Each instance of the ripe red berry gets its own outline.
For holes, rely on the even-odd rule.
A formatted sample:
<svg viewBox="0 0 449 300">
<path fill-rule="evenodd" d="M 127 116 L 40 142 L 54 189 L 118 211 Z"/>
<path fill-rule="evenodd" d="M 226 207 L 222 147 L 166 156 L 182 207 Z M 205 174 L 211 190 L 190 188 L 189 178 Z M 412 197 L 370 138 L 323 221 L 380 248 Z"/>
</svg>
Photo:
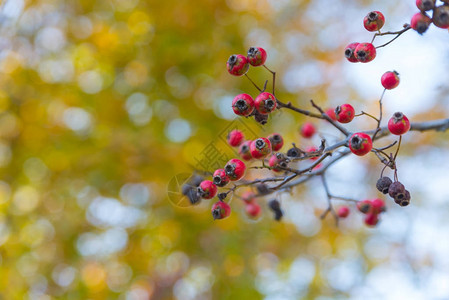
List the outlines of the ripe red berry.
<svg viewBox="0 0 449 300">
<path fill-rule="evenodd" d="M 247 58 L 249 62 L 252 66 L 260 66 L 264 64 L 266 60 L 267 56 L 267 54 L 265 50 L 263 48 L 259 47 L 250 47 L 247 54 Z"/>
<path fill-rule="evenodd" d="M 230 181 L 229 177 L 226 174 L 225 170 L 223 169 L 217 169 L 213 174 L 213 183 L 216 185 L 220 187 L 223 187 L 227 185 Z"/>
<path fill-rule="evenodd" d="M 362 133 L 355 133 L 350 137 L 349 142 L 349 147 L 351 151 L 351 152 L 359 156 L 362 156 L 370 152 L 372 148 L 372 142 L 371 138 L 368 134 Z"/>
<path fill-rule="evenodd" d="M 248 140 L 244 142 L 239 146 L 239 154 L 242 159 L 246 161 L 251 160 L 252 158 L 251 152 L 250 150 L 250 146 L 252 142 L 251 140 Z"/>
<path fill-rule="evenodd" d="M 326 113 L 333 121 L 337 121 L 337 118 L 335 113 L 335 109 L 331 108 L 329 108 L 326 112 Z"/>
<path fill-rule="evenodd" d="M 435 5 L 436 0 L 416 0 L 416 6 L 422 11 L 427 11 L 432 9 L 436 6 Z"/>
<path fill-rule="evenodd" d="M 372 202 L 369 200 L 365 200 L 357 202 L 357 207 L 359 211 L 365 214 L 370 213 L 368 212 L 372 211 Z"/>
<path fill-rule="evenodd" d="M 255 140 L 251 143 L 250 148 L 251 154 L 253 158 L 260 159 L 264 158 L 270 154 L 271 152 L 271 145 L 270 141 L 266 138 L 261 137 Z"/>
<path fill-rule="evenodd" d="M 303 125 L 300 129 L 300 131 L 301 135 L 305 138 L 311 138 L 315 133 L 316 132 L 315 127 L 312 123 L 307 122 L 303 124 Z"/>
<path fill-rule="evenodd" d="M 249 116 L 254 110 L 254 101 L 252 97 L 250 95 L 246 94 L 239 94 L 233 99 L 232 103 L 232 107 L 235 114 L 242 116 Z"/>
<path fill-rule="evenodd" d="M 217 187 L 212 181 L 208 180 L 205 180 L 201 182 L 198 188 L 198 192 L 201 197 L 205 199 L 212 199 L 217 193 Z"/>
<path fill-rule="evenodd" d="M 391 133 L 395 135 L 402 135 L 409 131 L 410 127 L 410 123 L 407 117 L 400 112 L 396 112 L 389 121 L 388 124 L 388 128 Z"/>
<path fill-rule="evenodd" d="M 287 165 L 286 159 L 282 153 L 276 153 L 272 155 L 269 160 L 269 165 L 272 169 L 272 170 L 276 172 L 280 172 L 283 171 L 279 166 L 284 168 L 288 166 Z"/>
<path fill-rule="evenodd" d="M 226 202 L 222 201 L 217 201 L 219 202 L 214 203 L 211 209 L 212 215 L 214 219 L 215 220 L 219 219 L 223 219 L 229 216 L 231 212 L 231 207 Z"/>
<path fill-rule="evenodd" d="M 376 198 L 376 199 L 371 200 L 372 206 L 372 212 L 376 214 L 379 214 L 386 211 L 386 207 L 384 201 L 381 199 Z"/>
<path fill-rule="evenodd" d="M 348 207 L 347 206 L 344 206 L 340 207 L 337 211 L 337 213 L 338 217 L 342 218 L 346 218 L 349 215 L 350 211 Z"/>
<path fill-rule="evenodd" d="M 372 61 L 376 56 L 376 49 L 372 43 L 360 43 L 355 49 L 355 56 L 359 62 L 366 63 Z"/>
<path fill-rule="evenodd" d="M 254 201 L 256 196 L 252 191 L 248 190 L 249 191 L 245 191 L 241 196 L 242 200 L 246 203 L 248 204 L 253 202 Z"/>
<path fill-rule="evenodd" d="M 227 138 L 228 144 L 233 147 L 236 147 L 240 145 L 244 140 L 244 136 L 242 132 L 240 130 L 236 129 L 228 133 Z"/>
<path fill-rule="evenodd" d="M 252 202 L 248 204 L 247 204 L 245 208 L 246 214 L 251 218 L 255 218 L 259 217 L 261 212 L 261 208 L 259 204 L 256 202 Z"/>
<path fill-rule="evenodd" d="M 449 6 L 445 5 L 442 5 L 434 9 L 433 18 L 432 17 L 433 22 L 437 27 L 445 29 L 445 28 L 449 28 Z"/>
<path fill-rule="evenodd" d="M 337 106 L 335 109 L 335 113 L 337 121 L 341 123 L 347 123 L 351 122 L 354 118 L 355 114 L 355 111 L 351 104 L 344 104 L 343 105 Z"/>
<path fill-rule="evenodd" d="M 249 63 L 246 57 L 242 55 L 239 54 L 235 55 L 235 54 L 230 56 L 227 62 L 227 69 L 230 74 L 236 76 L 241 76 L 245 74 L 248 71 L 249 67 Z"/>
<path fill-rule="evenodd" d="M 393 89 L 398 86 L 400 81 L 399 77 L 399 73 L 395 71 L 388 71 L 383 74 L 381 78 L 381 83 L 384 88 L 389 90 Z"/>
<path fill-rule="evenodd" d="M 411 23 L 410 22 L 411 27 L 415 30 L 420 34 L 423 34 L 428 28 L 432 22 L 432 20 L 426 15 L 420 12 L 412 16 Z"/>
<path fill-rule="evenodd" d="M 240 179 L 244 176 L 246 168 L 246 166 L 241 160 L 237 159 L 232 159 L 225 165 L 224 169 L 227 175 L 231 181 L 235 181 Z"/>
<path fill-rule="evenodd" d="M 356 43 L 352 43 L 346 46 L 344 54 L 348 61 L 353 62 L 353 63 L 358 62 L 357 58 L 355 56 L 355 50 L 359 43 L 355 42 Z"/>
<path fill-rule="evenodd" d="M 378 214 L 372 213 L 368 213 L 365 218 L 364 221 L 367 226 L 373 227 L 377 225 L 379 221 Z"/>
<path fill-rule="evenodd" d="M 276 133 L 273 133 L 267 137 L 269 140 L 271 144 L 272 150 L 275 151 L 279 151 L 283 146 L 284 142 L 283 138 L 280 134 Z"/>
<path fill-rule="evenodd" d="M 363 21 L 363 22 L 365 29 L 371 32 L 375 31 L 379 31 L 383 26 L 385 22 L 385 18 L 383 14 L 381 12 L 377 11 L 372 11 L 366 15 Z"/>
<path fill-rule="evenodd" d="M 263 114 L 268 114 L 272 112 L 276 107 L 277 103 L 275 98 L 272 94 L 267 92 L 263 92 L 257 96 L 254 102 L 256 110 L 260 113 Z"/>
</svg>

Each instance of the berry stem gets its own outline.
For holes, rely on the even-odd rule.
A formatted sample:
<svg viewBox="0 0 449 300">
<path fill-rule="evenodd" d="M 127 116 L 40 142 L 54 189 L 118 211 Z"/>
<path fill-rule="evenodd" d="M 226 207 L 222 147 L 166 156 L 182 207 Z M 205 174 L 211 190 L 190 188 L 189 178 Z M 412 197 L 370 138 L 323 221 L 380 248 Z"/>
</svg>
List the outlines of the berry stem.
<svg viewBox="0 0 449 300">
<path fill-rule="evenodd" d="M 320 107 L 311 99 L 310 101 L 313 107 L 317 109 L 321 114 L 321 118 L 324 119 L 325 119 L 335 127 L 346 136 L 349 136 L 350 133 L 344 128 L 338 124 L 333 120 L 325 113 L 321 107 Z"/>
<path fill-rule="evenodd" d="M 258 87 L 258 85 L 245 73 L 246 78 L 248 78 L 255 88 L 260 92 L 262 92 L 262 89 Z"/>
<path fill-rule="evenodd" d="M 376 33 L 375 36 L 376 37 L 377 35 L 381 36 L 389 34 L 396 34 L 396 36 L 388 42 L 382 45 L 375 47 L 376 49 L 387 46 L 387 45 L 391 43 L 395 40 L 401 35 L 405 32 L 412 28 L 411 27 L 409 24 L 406 24 L 404 28 L 404 29 L 401 30 L 396 32 L 385 32 L 380 34 Z M 374 41 L 374 38 L 373 39 Z"/>
<path fill-rule="evenodd" d="M 379 100 L 379 117 L 377 126 L 376 130 L 373 135 L 372 138 L 373 142 L 376 136 L 379 131 L 382 118 L 383 114 L 382 113 L 383 109 L 382 108 L 382 101 L 385 94 L 386 89 L 384 89 L 381 96 Z"/>
<path fill-rule="evenodd" d="M 321 216 L 321 219 L 324 219 L 327 215 L 330 212 L 333 216 L 335 220 L 336 224 L 337 227 L 338 225 L 339 218 L 334 209 L 331 202 L 332 197 L 324 174 L 323 174 L 319 177 L 321 177 L 321 181 L 325 190 L 327 197 L 328 206 Z"/>
<path fill-rule="evenodd" d="M 263 67 L 271 73 L 272 73 L 273 77 L 272 82 L 272 94 L 275 95 L 275 84 L 276 76 L 276 72 L 275 72 L 271 70 L 264 64 Z"/>
</svg>

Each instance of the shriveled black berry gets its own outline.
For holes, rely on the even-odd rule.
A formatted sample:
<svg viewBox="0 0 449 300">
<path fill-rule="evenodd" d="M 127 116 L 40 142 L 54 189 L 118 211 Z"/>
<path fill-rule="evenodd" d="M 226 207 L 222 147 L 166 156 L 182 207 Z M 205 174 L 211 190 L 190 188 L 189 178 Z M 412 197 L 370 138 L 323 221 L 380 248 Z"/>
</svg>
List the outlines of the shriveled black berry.
<svg viewBox="0 0 449 300">
<path fill-rule="evenodd" d="M 405 190 L 404 197 L 403 199 L 396 202 L 396 199 L 395 200 L 396 203 L 400 204 L 399 205 L 404 207 L 405 206 L 409 205 L 410 203 L 411 198 L 410 194 L 408 190 Z"/>
<path fill-rule="evenodd" d="M 290 157 L 300 157 L 301 155 L 301 154 L 300 150 L 296 147 L 294 147 L 290 148 L 287 152 L 287 156 Z"/>
<path fill-rule="evenodd" d="M 388 177 L 384 176 L 377 181 L 376 186 L 377 189 L 384 194 L 386 194 L 389 192 L 389 188 L 392 183 L 392 180 Z"/>
<path fill-rule="evenodd" d="M 219 193 L 217 196 L 220 201 L 222 201 L 227 197 L 227 193 Z"/>
<path fill-rule="evenodd" d="M 185 195 L 188 197 L 191 204 L 194 205 L 200 202 L 201 198 L 196 189 L 197 188 L 191 187 L 190 188 Z"/>
<path fill-rule="evenodd" d="M 283 216 L 283 212 L 280 210 L 281 211 L 276 211 L 274 217 L 274 218 L 276 221 L 280 221 L 281 220 Z"/>
<path fill-rule="evenodd" d="M 271 200 L 270 200 L 268 204 L 269 208 L 274 212 L 274 218 L 276 221 L 280 221 L 282 219 L 283 215 L 283 211 L 281 210 L 279 201 L 275 199 Z"/>
<path fill-rule="evenodd" d="M 269 194 L 270 192 L 270 191 L 267 185 L 263 183 L 259 183 L 261 184 L 256 185 L 257 190 L 260 195 L 262 195 Z"/>
<path fill-rule="evenodd" d="M 265 125 L 267 123 L 268 119 L 268 115 L 265 115 L 260 113 L 256 110 L 254 111 L 256 111 L 254 115 L 255 120 L 262 125 Z"/>
<path fill-rule="evenodd" d="M 405 188 L 403 184 L 398 181 L 396 181 L 391 184 L 388 191 L 389 195 L 396 200 L 396 199 L 400 200 L 404 199 L 405 195 Z"/>
</svg>

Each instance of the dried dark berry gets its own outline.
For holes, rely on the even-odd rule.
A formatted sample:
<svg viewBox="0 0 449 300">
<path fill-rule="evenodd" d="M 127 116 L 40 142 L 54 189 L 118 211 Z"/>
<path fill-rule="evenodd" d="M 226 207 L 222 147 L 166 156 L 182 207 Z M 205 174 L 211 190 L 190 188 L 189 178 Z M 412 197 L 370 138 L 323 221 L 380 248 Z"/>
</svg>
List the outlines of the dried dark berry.
<svg viewBox="0 0 449 300">
<path fill-rule="evenodd" d="M 191 204 L 194 205 L 200 202 L 201 198 L 196 189 L 197 188 L 191 187 L 190 188 L 186 193 L 185 195 L 188 197 Z"/>
<path fill-rule="evenodd" d="M 382 177 L 377 181 L 376 186 L 377 189 L 384 194 L 386 194 L 389 192 L 389 188 L 392 183 L 392 180 L 388 177 Z"/>
<path fill-rule="evenodd" d="M 400 206 L 406 206 L 410 204 L 410 200 L 411 198 L 410 194 L 408 190 L 405 190 L 404 197 L 399 203 L 397 202 Z M 396 203 L 396 198 L 395 201 Z"/>
<path fill-rule="evenodd" d="M 257 190 L 260 195 L 270 194 L 268 193 L 270 193 L 270 191 L 267 185 L 262 183 L 261 183 L 257 185 L 256 186 Z"/>
<path fill-rule="evenodd" d="M 403 200 L 405 196 L 405 188 L 403 184 L 398 181 L 397 181 L 395 182 L 394 182 L 390 185 L 388 193 L 389 193 L 390 197 L 391 197 L 398 200 Z"/>
<path fill-rule="evenodd" d="M 254 111 L 256 111 L 254 115 L 255 120 L 262 125 L 265 125 L 266 124 L 268 119 L 268 115 L 266 114 L 262 114 L 256 110 Z"/>
<path fill-rule="evenodd" d="M 274 218 L 276 221 L 280 221 L 281 220 L 283 216 L 283 212 L 280 210 L 281 211 L 276 211 L 274 217 Z"/>
<path fill-rule="evenodd" d="M 287 152 L 287 156 L 290 157 L 300 157 L 302 153 L 299 148 L 295 147 L 290 148 Z"/>
<path fill-rule="evenodd" d="M 281 210 L 279 201 L 275 199 L 269 201 L 268 206 L 269 204 L 269 208 L 274 212 L 274 218 L 276 221 L 280 221 L 283 216 L 283 211 Z"/>
<path fill-rule="evenodd" d="M 222 201 L 227 197 L 227 193 L 219 193 L 217 196 L 220 201 Z"/>
</svg>

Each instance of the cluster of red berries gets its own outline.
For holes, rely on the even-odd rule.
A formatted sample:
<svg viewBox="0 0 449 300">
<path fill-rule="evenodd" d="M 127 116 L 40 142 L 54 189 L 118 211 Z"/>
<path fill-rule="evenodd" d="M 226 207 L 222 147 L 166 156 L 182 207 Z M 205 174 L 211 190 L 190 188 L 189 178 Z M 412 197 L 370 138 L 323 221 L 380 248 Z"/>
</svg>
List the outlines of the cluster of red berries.
<svg viewBox="0 0 449 300">
<path fill-rule="evenodd" d="M 427 30 L 432 23 L 437 27 L 445 29 L 449 28 L 449 1 L 441 1 L 444 2 L 440 5 L 436 5 L 436 0 L 416 0 L 416 6 L 420 11 L 412 16 L 411 22 L 410 26 L 419 33 L 422 34 Z M 432 16 L 427 15 L 431 10 Z"/>
<path fill-rule="evenodd" d="M 277 104 L 275 96 L 270 93 L 266 92 L 261 92 L 254 100 L 250 95 L 245 93 L 237 95 L 232 102 L 232 106 L 234 113 L 238 115 L 247 117 L 258 113 L 263 115 L 267 115 L 276 109 Z"/>
<path fill-rule="evenodd" d="M 381 199 L 374 199 L 372 200 L 364 200 L 357 203 L 357 207 L 359 211 L 366 215 L 365 216 L 364 221 L 367 226 L 375 226 L 378 224 L 379 220 L 379 215 L 387 210 L 384 201 Z"/>
<path fill-rule="evenodd" d="M 379 179 L 376 184 L 377 189 L 384 194 L 388 194 L 395 202 L 397 204 L 401 206 L 406 206 L 410 204 L 411 196 L 409 191 L 405 189 L 404 185 L 398 181 L 393 182 L 389 177 L 384 176 Z"/>
<path fill-rule="evenodd" d="M 263 48 L 259 47 L 250 47 L 246 56 L 239 54 L 235 54 L 230 56 L 227 62 L 227 69 L 230 74 L 236 76 L 241 76 L 247 73 L 249 69 L 250 65 L 255 67 L 264 65 L 267 57 L 267 53 Z"/>
</svg>

